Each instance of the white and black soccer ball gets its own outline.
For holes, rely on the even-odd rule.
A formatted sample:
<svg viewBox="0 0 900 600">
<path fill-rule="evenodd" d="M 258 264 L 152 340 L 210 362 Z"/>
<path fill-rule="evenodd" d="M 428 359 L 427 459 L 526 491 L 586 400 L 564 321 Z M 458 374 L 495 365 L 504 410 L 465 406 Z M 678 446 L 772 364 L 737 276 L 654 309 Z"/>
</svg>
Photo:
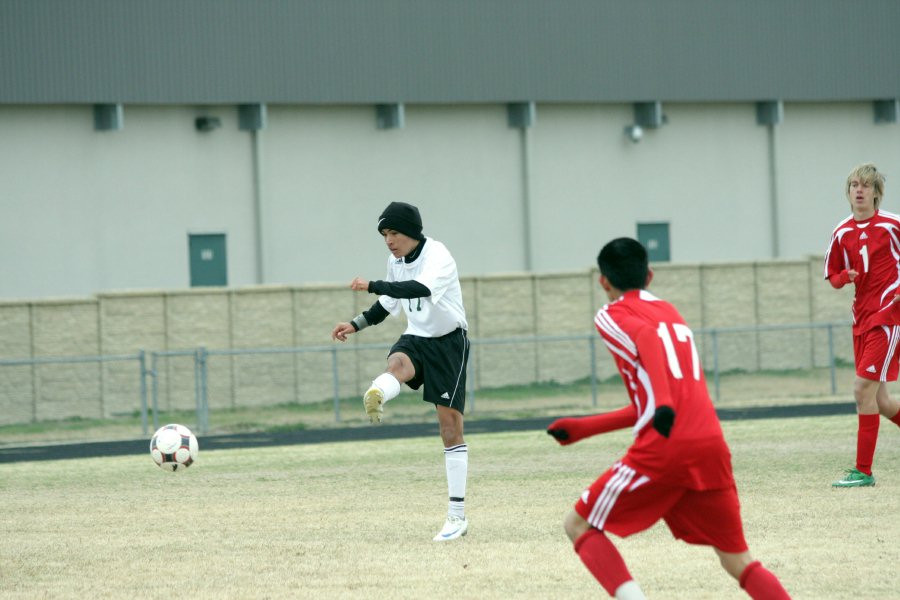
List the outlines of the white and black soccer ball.
<svg viewBox="0 0 900 600">
<path fill-rule="evenodd" d="M 150 454 L 154 461 L 160 468 L 170 471 L 183 470 L 190 466 L 197 458 L 199 451 L 199 444 L 197 439 L 190 429 L 180 424 L 168 424 L 158 429 L 151 438 L 150 445 Z"/>
</svg>

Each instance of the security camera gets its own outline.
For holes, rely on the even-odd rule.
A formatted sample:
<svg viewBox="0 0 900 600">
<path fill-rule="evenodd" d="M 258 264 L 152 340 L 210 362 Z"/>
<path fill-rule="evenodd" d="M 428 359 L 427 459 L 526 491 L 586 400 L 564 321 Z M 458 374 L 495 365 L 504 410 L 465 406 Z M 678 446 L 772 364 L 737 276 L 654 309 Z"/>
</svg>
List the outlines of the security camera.
<svg viewBox="0 0 900 600">
<path fill-rule="evenodd" d="M 195 127 L 197 131 L 205 132 L 214 130 L 222 126 L 220 117 L 213 116 L 200 116 L 195 119 Z"/>
<path fill-rule="evenodd" d="M 633 124 L 628 126 L 624 130 L 625 134 L 633 143 L 637 143 L 642 139 L 643 133 L 643 128 L 637 124 Z"/>
</svg>

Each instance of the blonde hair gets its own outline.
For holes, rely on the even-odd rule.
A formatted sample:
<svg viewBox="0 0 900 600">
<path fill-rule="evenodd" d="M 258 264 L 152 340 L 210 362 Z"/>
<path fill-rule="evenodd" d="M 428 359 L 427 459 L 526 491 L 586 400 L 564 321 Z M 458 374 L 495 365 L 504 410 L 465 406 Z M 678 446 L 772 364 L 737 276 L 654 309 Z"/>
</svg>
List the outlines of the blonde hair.
<svg viewBox="0 0 900 600">
<path fill-rule="evenodd" d="M 865 163 L 857 166 L 848 174 L 845 187 L 845 192 L 849 200 L 851 181 L 855 178 L 865 185 L 871 185 L 874 190 L 874 205 L 877 210 L 884 195 L 885 178 L 884 175 L 878 171 L 875 165 L 871 163 Z"/>
</svg>

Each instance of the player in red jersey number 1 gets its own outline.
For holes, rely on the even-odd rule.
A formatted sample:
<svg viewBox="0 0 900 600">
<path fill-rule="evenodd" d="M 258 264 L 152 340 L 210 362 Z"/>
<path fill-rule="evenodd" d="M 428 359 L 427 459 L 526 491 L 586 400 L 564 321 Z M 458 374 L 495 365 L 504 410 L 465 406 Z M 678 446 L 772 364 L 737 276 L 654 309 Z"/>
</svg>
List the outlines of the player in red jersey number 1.
<svg viewBox="0 0 900 600">
<path fill-rule="evenodd" d="M 557 419 L 547 430 L 563 446 L 593 435 L 631 426 L 635 437 L 626 454 L 586 489 L 565 520 L 565 529 L 583 563 L 610 595 L 620 600 L 638 600 L 646 598 L 606 532 L 625 537 L 644 531 L 662 518 L 676 538 L 689 543 L 712 546 L 724 568 L 753 599 L 778 600 L 790 598 L 776 576 L 751 557 L 744 536 L 738 496 L 732 472 L 731 456 L 706 386 L 692 334 L 675 307 L 645 290 L 652 278 L 646 250 L 636 239 L 618 238 L 605 245 L 598 255 L 599 281 L 610 301 L 595 316 L 595 326 L 613 356 L 631 401 L 625 408 L 599 415 Z"/>
<path fill-rule="evenodd" d="M 859 487 L 876 485 L 872 469 L 881 415 L 900 427 L 900 403 L 888 395 L 887 382 L 897 381 L 900 356 L 898 345 L 900 338 L 900 264 L 900 216 L 879 209 L 884 192 L 884 177 L 872 163 L 856 166 L 847 177 L 845 189 L 852 213 L 835 227 L 825 258 L 825 277 L 834 288 L 841 288 L 851 282 L 855 287 L 852 309 L 854 358 L 856 373 L 854 389 L 858 418 L 856 463 L 843 477 L 833 483 L 833 487 Z"/>
</svg>

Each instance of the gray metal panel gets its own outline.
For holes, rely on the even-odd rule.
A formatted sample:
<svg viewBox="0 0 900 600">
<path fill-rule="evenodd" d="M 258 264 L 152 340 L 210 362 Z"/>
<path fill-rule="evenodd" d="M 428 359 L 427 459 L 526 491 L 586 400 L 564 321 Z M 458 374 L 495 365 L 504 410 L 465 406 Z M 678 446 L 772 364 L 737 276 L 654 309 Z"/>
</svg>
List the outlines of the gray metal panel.
<svg viewBox="0 0 900 600">
<path fill-rule="evenodd" d="M 774 101 L 762 101 L 756 103 L 756 122 L 760 125 L 777 125 L 783 123 L 784 113 L 783 102 L 776 100 Z"/>
<path fill-rule="evenodd" d="M 527 102 L 523 103 L 511 103 L 507 104 L 507 122 L 509 127 L 523 129 L 532 127 L 536 119 L 536 105 L 532 102 Z"/>
<path fill-rule="evenodd" d="M 242 104 L 238 106 L 239 130 L 258 131 L 266 128 L 267 120 L 267 107 L 263 104 Z"/>
<path fill-rule="evenodd" d="M 122 104 L 97 104 L 93 106 L 94 114 L 94 128 L 98 131 L 115 131 L 123 129 L 124 111 Z"/>
<path fill-rule="evenodd" d="M 305 103 L 602 102 L 667 101 L 847 100 L 900 97 L 900 1 L 878 0 L 849 4 L 844 0 L 678 0 L 344 0 L 157 0 L 149 3 L 126 0 L 3 0 L 0 4 L 0 103 L 171 103 L 182 104 Z"/>
<path fill-rule="evenodd" d="M 634 119 L 634 123 L 639 126 L 649 128 L 657 128 L 663 125 L 664 119 L 662 103 L 658 101 L 652 102 L 638 102 L 633 105 Z"/>
<path fill-rule="evenodd" d="M 402 128 L 405 123 L 405 114 L 404 105 L 399 103 L 392 104 L 379 104 L 375 106 L 376 114 L 376 127 L 379 129 L 393 129 Z"/>
<path fill-rule="evenodd" d="M 889 100 L 877 100 L 873 102 L 874 116 L 875 123 L 896 123 L 900 114 L 900 99 L 893 99 Z"/>
</svg>

